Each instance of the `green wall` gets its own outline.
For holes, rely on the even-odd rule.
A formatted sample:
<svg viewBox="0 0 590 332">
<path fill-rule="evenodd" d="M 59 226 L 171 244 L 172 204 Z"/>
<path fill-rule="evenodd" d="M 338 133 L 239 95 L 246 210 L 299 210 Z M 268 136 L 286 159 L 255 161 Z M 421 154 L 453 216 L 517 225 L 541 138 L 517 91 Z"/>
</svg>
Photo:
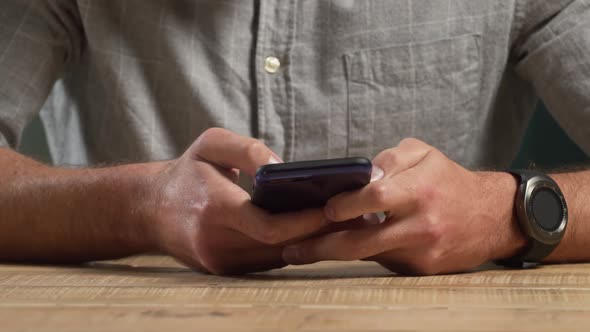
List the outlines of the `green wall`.
<svg viewBox="0 0 590 332">
<path fill-rule="evenodd" d="M 573 142 L 569 138 L 555 121 L 545 107 L 541 105 L 534 114 L 528 129 L 523 140 L 520 152 L 513 165 L 516 168 L 527 168 L 533 165 L 541 169 L 547 169 L 562 168 L 565 166 L 587 164 L 590 160 L 586 154 Z"/>
<path fill-rule="evenodd" d="M 19 148 L 19 151 L 26 155 L 47 163 L 51 163 L 51 160 L 47 143 L 45 131 L 42 123 L 39 117 L 35 117 L 31 123 L 24 129 L 21 145 Z"/>
</svg>

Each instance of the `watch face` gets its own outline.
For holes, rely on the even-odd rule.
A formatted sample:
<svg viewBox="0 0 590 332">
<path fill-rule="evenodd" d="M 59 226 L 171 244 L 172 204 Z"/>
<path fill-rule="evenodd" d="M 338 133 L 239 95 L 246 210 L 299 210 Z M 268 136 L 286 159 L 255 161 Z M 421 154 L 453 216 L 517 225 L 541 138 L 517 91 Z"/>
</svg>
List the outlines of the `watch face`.
<svg viewBox="0 0 590 332">
<path fill-rule="evenodd" d="M 548 232 L 555 232 L 560 226 L 564 216 L 564 208 L 561 200 L 557 193 L 551 189 L 546 187 L 540 187 L 532 193 L 531 200 L 532 213 L 535 220 L 539 227 Z"/>
<path fill-rule="evenodd" d="M 565 198 L 556 183 L 549 177 L 542 175 L 537 175 L 527 180 L 524 185 L 524 188 L 518 190 L 519 196 L 518 201 L 523 203 L 517 204 L 518 219 L 526 234 L 531 238 L 546 245 L 555 245 L 559 243 L 564 235 L 568 220 L 568 213 Z"/>
</svg>

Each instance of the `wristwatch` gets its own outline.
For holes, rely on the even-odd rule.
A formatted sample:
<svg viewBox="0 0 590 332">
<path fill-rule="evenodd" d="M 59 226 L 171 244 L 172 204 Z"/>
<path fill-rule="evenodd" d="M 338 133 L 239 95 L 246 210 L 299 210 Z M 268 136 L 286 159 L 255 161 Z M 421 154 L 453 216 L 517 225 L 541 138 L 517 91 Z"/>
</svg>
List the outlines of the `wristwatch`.
<svg viewBox="0 0 590 332">
<path fill-rule="evenodd" d="M 525 170 L 508 170 L 519 182 L 515 203 L 516 215 L 521 230 L 528 240 L 526 248 L 520 253 L 513 257 L 498 261 L 498 264 L 511 267 L 524 267 L 529 263 L 539 263 L 554 250 L 563 238 L 568 222 L 568 210 L 564 195 L 555 181 L 546 174 Z"/>
</svg>

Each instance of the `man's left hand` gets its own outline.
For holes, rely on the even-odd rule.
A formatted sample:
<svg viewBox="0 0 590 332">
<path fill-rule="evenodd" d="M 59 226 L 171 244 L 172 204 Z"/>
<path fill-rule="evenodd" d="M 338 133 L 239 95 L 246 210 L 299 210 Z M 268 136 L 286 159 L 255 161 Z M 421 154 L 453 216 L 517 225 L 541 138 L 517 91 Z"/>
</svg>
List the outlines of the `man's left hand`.
<svg viewBox="0 0 590 332">
<path fill-rule="evenodd" d="M 372 213 L 385 212 L 386 221 L 376 224 L 368 223 L 362 227 L 331 233 L 297 243 L 284 249 L 283 257 L 289 264 L 306 264 L 324 260 L 373 260 L 395 272 L 404 274 L 427 275 L 465 271 L 491 260 L 509 257 L 521 250 L 526 242 L 514 219 L 513 207 L 517 184 L 515 179 L 508 173 L 490 172 L 472 172 L 451 161 L 438 150 L 416 139 L 405 139 L 396 147 L 383 151 L 374 159 L 373 164 L 383 170 L 383 177 L 357 191 L 338 194 L 325 205 L 325 213 L 328 219 L 334 222 L 346 222 Z"/>
</svg>

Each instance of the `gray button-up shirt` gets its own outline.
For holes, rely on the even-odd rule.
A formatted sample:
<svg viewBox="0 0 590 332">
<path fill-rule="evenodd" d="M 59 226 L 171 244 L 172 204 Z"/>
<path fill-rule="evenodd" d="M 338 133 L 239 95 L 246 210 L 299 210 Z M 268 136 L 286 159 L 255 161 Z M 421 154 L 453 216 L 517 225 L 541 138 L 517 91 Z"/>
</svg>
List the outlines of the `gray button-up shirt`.
<svg viewBox="0 0 590 332">
<path fill-rule="evenodd" d="M 49 138 L 50 149 L 56 163 L 77 165 L 166 159 L 180 155 L 204 129 L 218 125 L 242 134 L 260 138 L 287 161 L 356 155 L 370 157 L 408 137 L 416 137 L 436 146 L 454 160 L 468 167 L 504 167 L 512 160 L 538 97 L 542 98 L 562 126 L 585 151 L 590 153 L 590 0 L 170 0 L 166 1 L 130 0 L 2 0 L 0 6 L 0 145 L 17 146 L 23 126 L 40 110 Z"/>
</svg>

